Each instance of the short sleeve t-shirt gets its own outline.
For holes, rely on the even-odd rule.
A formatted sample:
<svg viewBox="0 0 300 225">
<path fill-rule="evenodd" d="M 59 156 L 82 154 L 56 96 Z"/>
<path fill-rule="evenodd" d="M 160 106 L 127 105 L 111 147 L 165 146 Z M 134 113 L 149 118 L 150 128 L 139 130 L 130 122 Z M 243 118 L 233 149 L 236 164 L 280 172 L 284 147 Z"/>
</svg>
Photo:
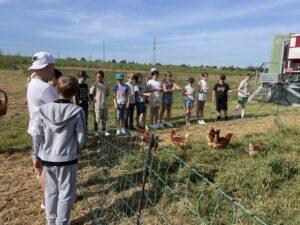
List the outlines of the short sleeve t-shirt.
<svg viewBox="0 0 300 225">
<path fill-rule="evenodd" d="M 76 98 L 76 104 L 86 110 L 87 108 L 88 110 L 88 104 L 89 98 L 88 93 L 89 95 L 89 89 L 87 84 L 85 83 L 81 83 L 80 85 L 79 83 L 78 92 Z"/>
<path fill-rule="evenodd" d="M 127 82 L 126 84 L 129 86 L 130 90 L 129 97 L 130 95 L 130 104 L 134 104 L 136 100 L 135 97 L 135 85 L 131 84 Z"/>
<path fill-rule="evenodd" d="M 130 92 L 130 87 L 126 84 L 117 84 L 114 89 L 114 93 L 116 94 L 117 105 L 118 104 L 124 105 L 127 104 L 128 99 Z"/>
<path fill-rule="evenodd" d="M 157 81 L 152 79 L 147 82 L 147 87 L 149 87 L 151 89 L 162 88 L 162 84 L 161 82 L 157 80 Z M 153 95 L 158 98 L 160 94 L 160 93 L 159 91 L 156 91 L 152 92 L 152 94 Z"/>
<path fill-rule="evenodd" d="M 188 85 L 184 87 L 184 92 L 187 97 L 192 100 L 196 99 L 195 98 L 195 90 L 192 86 Z"/>
<path fill-rule="evenodd" d="M 107 98 L 109 94 L 109 90 L 108 86 L 104 83 L 100 83 L 96 81 L 91 87 L 90 90 L 90 95 L 92 95 L 94 100 L 94 105 L 95 109 L 106 109 L 107 107 Z"/>
<path fill-rule="evenodd" d="M 46 103 L 55 101 L 59 98 L 57 92 L 54 87 L 47 83 L 39 79 L 33 78 L 29 83 L 27 89 L 27 95 L 28 107 L 30 119 L 29 123 L 28 132 L 31 133 L 31 131 L 34 127 L 34 121 L 32 121 L 33 115 L 35 113 L 38 111 L 40 106 Z"/>
<path fill-rule="evenodd" d="M 227 101 L 228 97 L 228 92 L 230 89 L 229 85 L 226 83 L 216 83 L 213 89 L 215 92 L 216 90 L 216 98 L 219 100 L 223 100 Z"/>
<path fill-rule="evenodd" d="M 199 85 L 199 92 L 202 93 L 206 93 L 208 88 L 208 84 L 207 80 L 200 80 Z"/>
<path fill-rule="evenodd" d="M 143 95 L 146 91 L 145 85 L 143 84 L 139 84 L 141 85 L 137 85 L 136 88 L 136 98 L 137 102 L 145 102 L 145 97 Z"/>
<path fill-rule="evenodd" d="M 244 92 L 248 93 L 250 88 L 250 84 L 245 80 L 244 80 L 240 83 L 239 88 L 240 89 Z M 238 94 L 239 97 L 248 97 L 247 95 L 239 91 Z"/>
</svg>

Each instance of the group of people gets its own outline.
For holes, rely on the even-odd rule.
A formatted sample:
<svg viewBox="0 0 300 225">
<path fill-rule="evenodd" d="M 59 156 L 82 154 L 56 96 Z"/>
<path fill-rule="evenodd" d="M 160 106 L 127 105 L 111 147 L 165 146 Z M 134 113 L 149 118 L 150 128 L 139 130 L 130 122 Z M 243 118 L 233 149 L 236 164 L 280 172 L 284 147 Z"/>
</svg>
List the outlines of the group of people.
<svg viewBox="0 0 300 225">
<path fill-rule="evenodd" d="M 204 120 L 204 110 L 205 104 L 208 99 L 208 93 L 209 89 L 207 72 L 202 73 L 201 78 L 196 85 L 193 77 L 188 77 L 186 86 L 181 87 L 173 80 L 171 72 L 166 72 L 161 80 L 159 77 L 159 72 L 156 68 L 152 68 L 150 76 L 145 79 L 143 73 L 128 73 L 126 79 L 123 73 L 115 74 L 116 84 L 113 89 L 113 103 L 115 108 L 116 114 L 117 135 L 125 134 L 129 131 L 135 130 L 134 121 L 136 126 L 142 129 L 146 126 L 146 120 L 147 108 L 149 108 L 149 127 L 152 129 L 158 129 L 166 127 L 172 127 L 171 115 L 173 102 L 173 91 L 179 90 L 183 96 L 183 102 L 185 109 L 185 123 L 187 127 L 191 125 L 190 118 L 195 104 L 196 110 L 197 123 L 201 125 L 206 124 Z M 110 134 L 105 130 L 108 119 L 108 107 L 107 98 L 109 95 L 109 88 L 104 79 L 104 72 L 99 70 L 96 74 L 96 79 L 89 91 L 87 84 L 81 87 L 86 91 L 80 91 L 77 99 L 84 99 L 85 105 L 80 105 L 81 100 L 76 101 L 79 105 L 83 107 L 88 116 L 88 95 L 93 103 L 95 127 L 95 134 L 99 136 L 98 129 L 98 124 L 101 120 L 105 136 Z M 240 84 L 238 88 L 231 90 L 229 86 L 226 82 L 226 75 L 221 75 L 219 81 L 214 85 L 212 93 L 212 100 L 216 105 L 217 116 L 216 121 L 222 120 L 222 113 L 224 116 L 224 120 L 228 120 L 227 112 L 228 108 L 228 93 L 238 90 L 238 103 L 233 112 L 233 117 L 237 119 L 237 111 L 241 108 L 241 118 L 245 119 L 245 107 L 248 99 L 250 86 L 251 75 L 247 74 L 245 78 Z M 85 73 L 83 70 L 80 74 Z M 166 111 L 166 119 L 164 117 Z M 82 98 L 79 96 L 86 96 Z"/>
<path fill-rule="evenodd" d="M 34 71 L 27 86 L 26 99 L 30 117 L 28 131 L 32 138 L 32 157 L 34 166 L 43 190 L 43 200 L 40 208 L 46 209 L 46 217 L 48 225 L 69 224 L 71 210 L 75 201 L 76 191 L 76 178 L 78 157 L 87 139 L 87 126 L 89 107 L 89 102 L 92 102 L 93 108 L 94 125 L 95 135 L 99 137 L 98 126 L 102 124 L 102 134 L 106 136 L 110 135 L 107 129 L 109 104 L 108 99 L 110 92 L 109 86 L 105 81 L 104 71 L 98 70 L 95 79 L 90 88 L 86 82 L 89 77 L 85 71 L 79 72 L 77 78 L 70 76 L 62 76 L 62 73 L 54 68 L 55 61 L 52 55 L 46 52 L 37 52 L 32 58 L 32 65 L 29 69 Z M 184 101 L 186 125 L 190 125 L 191 113 L 196 101 L 197 105 L 196 115 L 199 124 L 205 124 L 204 117 L 204 109 L 205 103 L 208 99 L 208 93 L 209 89 L 207 72 L 202 73 L 202 79 L 194 85 L 195 81 L 193 77 L 188 78 L 186 86 L 181 87 L 173 80 L 171 72 L 165 73 L 163 79 L 159 79 L 159 71 L 153 67 L 150 78 L 144 79 L 143 73 L 128 73 L 126 80 L 123 72 L 115 75 L 116 83 L 113 88 L 113 103 L 116 112 L 117 136 L 135 129 L 134 124 L 143 129 L 146 125 L 146 119 L 147 107 L 150 112 L 150 129 L 157 129 L 165 127 L 172 127 L 171 115 L 173 100 L 173 92 L 177 90 L 181 92 Z M 217 120 L 222 120 L 221 113 L 222 111 L 227 121 L 228 93 L 233 91 L 225 81 L 225 75 L 221 75 L 219 82 L 214 85 L 212 99 L 216 105 L 217 115 Z M 237 117 L 237 110 L 241 109 L 241 118 L 245 115 L 244 109 L 249 95 L 249 82 L 252 76 L 248 74 L 238 87 L 238 103 L 234 110 L 234 116 Z M 165 111 L 167 115 L 164 120 Z"/>
</svg>

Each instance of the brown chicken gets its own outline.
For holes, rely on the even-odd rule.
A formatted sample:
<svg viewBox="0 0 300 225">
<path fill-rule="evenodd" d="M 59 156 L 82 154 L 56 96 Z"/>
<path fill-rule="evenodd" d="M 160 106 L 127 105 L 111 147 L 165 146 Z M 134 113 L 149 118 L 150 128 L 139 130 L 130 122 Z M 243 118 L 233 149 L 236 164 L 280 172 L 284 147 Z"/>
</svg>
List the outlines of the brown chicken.
<svg viewBox="0 0 300 225">
<path fill-rule="evenodd" d="M 136 131 L 139 133 L 141 133 L 140 138 L 141 141 L 148 146 L 150 138 L 149 128 L 146 126 L 145 125 L 145 130 L 140 129 L 140 130 L 137 131 L 136 129 Z M 154 149 L 157 149 L 159 145 L 160 140 L 158 135 L 157 135 L 153 138 L 155 138 L 154 147 Z M 141 132 L 142 130 L 143 132 L 143 133 Z"/>
<path fill-rule="evenodd" d="M 137 132 L 140 133 L 140 137 L 141 141 L 142 141 L 146 144 L 150 143 L 149 142 L 149 130 L 147 126 L 146 125 L 145 130 L 139 129 L 138 130 L 136 129 Z"/>
<path fill-rule="evenodd" d="M 189 136 L 187 132 L 184 136 L 179 137 L 181 136 L 174 136 L 175 134 L 175 130 L 171 128 L 169 131 L 172 144 L 176 146 L 177 147 L 182 148 L 186 147 L 188 140 L 188 136 Z"/>
<path fill-rule="evenodd" d="M 208 146 L 212 147 L 213 146 L 213 142 L 215 135 L 215 131 L 213 127 L 211 128 L 210 128 L 209 132 L 206 137 L 207 138 L 207 142 Z"/>
<path fill-rule="evenodd" d="M 229 143 L 233 135 L 233 133 L 229 133 L 224 137 L 220 137 L 220 129 L 216 129 L 218 130 L 215 130 L 215 136 L 213 142 L 213 146 L 211 146 L 215 149 L 221 149 L 226 147 Z"/>
<path fill-rule="evenodd" d="M 148 130 L 148 128 L 146 125 L 144 129 L 138 127 L 138 126 L 134 128 L 134 131 L 140 134 L 143 134 L 144 133 L 147 128 Z"/>
<path fill-rule="evenodd" d="M 255 143 L 254 144 L 250 143 L 249 144 L 249 155 L 252 156 L 259 154 L 260 150 L 261 152 L 262 146 L 260 143 L 259 139 L 257 138 Z"/>
</svg>

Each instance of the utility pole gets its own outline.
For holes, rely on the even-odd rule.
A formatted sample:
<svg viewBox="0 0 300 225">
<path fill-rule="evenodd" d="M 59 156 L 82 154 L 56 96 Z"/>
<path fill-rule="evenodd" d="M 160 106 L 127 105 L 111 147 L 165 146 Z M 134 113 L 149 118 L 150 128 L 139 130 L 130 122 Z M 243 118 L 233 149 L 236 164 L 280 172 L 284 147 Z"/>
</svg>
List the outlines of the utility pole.
<svg viewBox="0 0 300 225">
<path fill-rule="evenodd" d="M 102 61 L 105 62 L 105 41 L 103 41 L 103 45 L 102 49 L 103 53 L 103 57 Z"/>
<path fill-rule="evenodd" d="M 155 65 L 156 65 L 156 36 L 154 36 L 153 43 L 153 51 L 152 64 Z"/>
</svg>

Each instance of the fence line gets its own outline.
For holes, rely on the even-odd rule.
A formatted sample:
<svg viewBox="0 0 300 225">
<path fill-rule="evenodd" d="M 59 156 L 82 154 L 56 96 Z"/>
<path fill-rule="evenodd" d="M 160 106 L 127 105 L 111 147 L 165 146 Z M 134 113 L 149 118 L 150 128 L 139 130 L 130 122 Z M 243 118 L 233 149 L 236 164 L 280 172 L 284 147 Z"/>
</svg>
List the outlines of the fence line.
<svg viewBox="0 0 300 225">
<path fill-rule="evenodd" d="M 84 173 L 80 180 L 80 189 L 95 224 L 99 225 L 110 224 L 193 224 L 199 225 L 214 224 L 267 224 L 260 217 L 252 213 L 232 197 L 228 195 L 201 173 L 187 163 L 170 149 L 161 145 L 155 152 L 152 141 L 158 141 L 150 138 L 151 145 L 146 149 L 139 137 L 134 135 L 118 136 L 112 135 L 108 137 L 102 136 L 89 147 L 94 148 L 86 152 L 83 158 L 82 166 L 96 169 L 89 174 Z"/>
</svg>

